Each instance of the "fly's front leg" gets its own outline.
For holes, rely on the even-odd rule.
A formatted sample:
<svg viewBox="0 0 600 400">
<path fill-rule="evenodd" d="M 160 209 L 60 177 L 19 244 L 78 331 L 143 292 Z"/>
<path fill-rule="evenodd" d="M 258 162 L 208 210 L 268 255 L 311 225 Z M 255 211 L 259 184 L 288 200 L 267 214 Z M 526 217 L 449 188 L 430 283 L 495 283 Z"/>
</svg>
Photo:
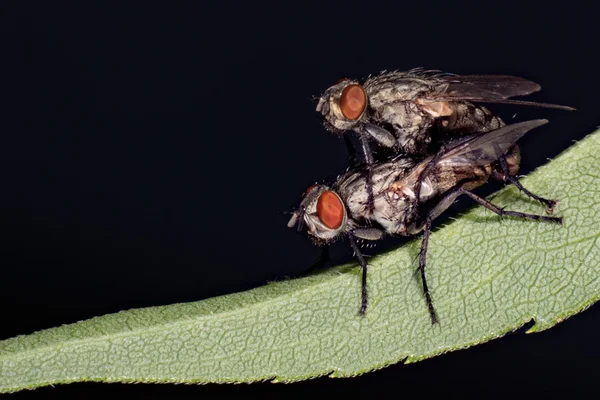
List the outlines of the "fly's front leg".
<svg viewBox="0 0 600 400">
<path fill-rule="evenodd" d="M 366 228 L 354 228 L 351 233 L 348 234 L 353 250 L 362 268 L 363 273 L 362 278 L 362 295 L 361 308 L 359 314 L 364 315 L 367 305 L 367 264 L 364 258 L 354 240 L 356 238 L 369 241 L 376 241 L 382 239 L 386 232 L 376 228 L 368 227 Z"/>
<path fill-rule="evenodd" d="M 362 128 L 363 132 L 369 135 L 374 139 L 382 146 L 391 149 L 397 147 L 397 140 L 395 136 L 390 132 L 386 129 L 376 125 L 368 123 L 363 123 Z"/>
<path fill-rule="evenodd" d="M 383 147 L 390 149 L 395 149 L 397 145 L 396 137 L 386 129 L 370 123 L 364 123 L 358 131 L 366 163 L 367 179 L 368 207 L 370 213 L 374 213 L 374 200 L 372 178 L 372 166 L 374 162 L 374 158 L 370 148 L 368 140 L 371 138 L 375 140 Z"/>
<path fill-rule="evenodd" d="M 368 303 L 367 280 L 367 263 L 364 257 L 357 246 L 356 242 L 352 233 L 348 233 L 347 236 L 354 253 L 362 269 L 361 299 L 361 306 L 359 310 L 359 315 L 364 315 L 367 308 Z"/>
<path fill-rule="evenodd" d="M 364 156 L 365 157 L 367 178 L 366 181 L 367 191 L 368 197 L 368 201 L 367 205 L 370 213 L 374 213 L 374 197 L 373 192 L 372 171 L 372 167 L 374 162 L 374 158 L 369 145 L 368 140 L 365 133 L 361 133 L 359 136 L 360 138 Z"/>
<path fill-rule="evenodd" d="M 526 189 L 510 172 L 507 160 L 507 155 L 503 155 L 505 156 L 500 157 L 499 162 L 501 167 L 502 173 L 501 175 L 496 173 L 492 176 L 499 181 L 506 183 L 511 183 L 515 185 L 518 189 L 531 198 L 540 202 L 546 206 L 546 209 L 549 214 L 552 214 L 557 203 L 557 200 L 551 200 L 540 197 Z"/>
</svg>

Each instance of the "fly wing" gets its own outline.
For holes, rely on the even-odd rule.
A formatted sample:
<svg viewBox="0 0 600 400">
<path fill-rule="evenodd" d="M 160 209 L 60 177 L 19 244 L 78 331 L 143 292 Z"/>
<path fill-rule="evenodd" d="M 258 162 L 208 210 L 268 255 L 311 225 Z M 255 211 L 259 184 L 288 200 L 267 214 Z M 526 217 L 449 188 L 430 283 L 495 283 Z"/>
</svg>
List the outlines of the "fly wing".
<svg viewBox="0 0 600 400">
<path fill-rule="evenodd" d="M 497 160 L 511 148 L 516 142 L 520 138 L 527 132 L 548 122 L 548 120 L 542 119 L 537 119 L 509 125 L 480 135 L 465 141 L 452 148 L 444 153 L 435 165 L 456 166 L 485 166 Z"/>
<path fill-rule="evenodd" d="M 425 100 L 442 101 L 465 101 L 489 103 L 501 103 L 523 105 L 527 105 L 568 110 L 574 110 L 573 108 L 565 106 L 546 103 L 542 103 L 510 99 L 511 97 L 528 95 L 540 90 L 541 86 L 534 82 L 523 78 L 510 76 L 494 75 L 469 75 L 465 76 L 446 76 L 438 77 L 441 83 L 439 90 L 425 96 Z"/>
<path fill-rule="evenodd" d="M 510 76 L 475 75 L 469 76 L 456 76 L 442 77 L 441 79 L 446 82 L 448 86 L 443 96 L 449 99 L 466 100 L 474 98 L 481 98 L 493 100 L 501 100 L 516 96 L 525 96 L 540 90 L 541 86 L 536 83 L 523 78 Z"/>
</svg>

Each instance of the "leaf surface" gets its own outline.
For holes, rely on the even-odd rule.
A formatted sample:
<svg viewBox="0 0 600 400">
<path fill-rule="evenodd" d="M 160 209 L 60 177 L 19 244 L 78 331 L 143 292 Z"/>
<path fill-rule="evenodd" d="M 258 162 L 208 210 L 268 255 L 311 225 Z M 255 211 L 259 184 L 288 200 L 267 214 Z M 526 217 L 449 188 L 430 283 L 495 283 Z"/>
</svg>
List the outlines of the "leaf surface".
<svg viewBox="0 0 600 400">
<path fill-rule="evenodd" d="M 413 362 L 494 339 L 533 320 L 532 332 L 547 329 L 589 306 L 598 299 L 600 292 L 600 203 L 600 131 L 589 136 L 523 180 L 526 187 L 542 196 L 561 200 L 555 214 L 565 216 L 565 226 L 506 218 L 502 219 L 479 206 L 435 231 L 431 236 L 427 276 L 441 324 L 432 327 L 416 270 L 419 240 L 369 260 L 370 307 L 365 318 L 357 315 L 360 298 L 360 270 L 354 265 L 341 266 L 306 278 L 283 281 L 245 292 L 191 303 L 126 311 L 6 340 L 0 342 L 0 393 L 53 384 L 85 381 L 205 383 L 209 382 L 294 381 L 327 374 L 336 377 L 352 376 L 402 361 Z M 493 196 L 493 202 L 508 209 L 532 213 L 544 213 L 543 208 L 525 197 L 512 185 Z"/>
</svg>

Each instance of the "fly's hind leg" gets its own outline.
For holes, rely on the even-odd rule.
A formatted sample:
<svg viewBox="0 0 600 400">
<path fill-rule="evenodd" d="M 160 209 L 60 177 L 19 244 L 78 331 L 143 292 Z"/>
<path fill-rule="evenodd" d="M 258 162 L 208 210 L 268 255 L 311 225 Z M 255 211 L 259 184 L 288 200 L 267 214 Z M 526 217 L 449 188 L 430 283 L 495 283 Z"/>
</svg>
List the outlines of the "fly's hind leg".
<svg viewBox="0 0 600 400">
<path fill-rule="evenodd" d="M 505 216 L 511 216 L 519 218 L 543 221 L 548 222 L 555 222 L 561 224 L 563 223 L 563 217 L 554 217 L 539 215 L 523 213 L 515 211 L 509 211 L 495 205 L 483 198 L 478 196 L 471 192 L 467 190 L 461 188 L 457 190 L 458 195 L 464 194 L 468 196 L 475 201 L 489 210 L 493 212 L 502 217 Z"/>
<path fill-rule="evenodd" d="M 524 187 L 514 175 L 516 174 L 518 168 L 519 158 L 519 151 L 517 146 L 514 146 L 509 152 L 509 153 L 499 158 L 498 162 L 499 162 L 501 171 L 493 171 L 492 177 L 497 180 L 504 183 L 512 183 L 521 191 L 529 197 L 540 202 L 546 206 L 547 213 L 552 214 L 557 203 L 557 201 L 543 198 L 531 192 Z M 509 160 L 513 161 L 509 167 Z"/>
<path fill-rule="evenodd" d="M 426 257 L 430 234 L 432 221 L 440 215 L 444 211 L 461 195 L 466 195 L 481 205 L 502 217 L 507 216 L 549 222 L 563 223 L 563 217 L 555 217 L 522 213 L 520 212 L 506 210 L 497 206 L 467 190 L 462 188 L 457 188 L 446 195 L 427 215 L 424 222 L 424 232 L 419 255 L 419 270 L 421 277 L 424 293 L 432 323 L 433 324 L 438 322 L 437 314 L 434 308 L 425 275 Z"/>
</svg>

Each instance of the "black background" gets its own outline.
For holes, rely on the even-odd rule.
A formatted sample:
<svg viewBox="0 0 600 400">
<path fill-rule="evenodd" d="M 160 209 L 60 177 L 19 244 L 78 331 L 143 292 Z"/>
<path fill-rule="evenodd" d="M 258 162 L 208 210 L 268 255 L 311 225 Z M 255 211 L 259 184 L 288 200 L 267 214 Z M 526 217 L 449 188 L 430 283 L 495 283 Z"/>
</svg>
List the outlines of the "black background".
<svg viewBox="0 0 600 400">
<path fill-rule="evenodd" d="M 543 90 L 527 99 L 577 106 L 578 112 L 496 106 L 505 119 L 549 118 L 551 123 L 522 139 L 523 173 L 529 172 L 597 128 L 598 83 L 596 10 L 591 5 L 538 3 L 389 2 L 166 2 L 46 2 L 2 1 L 0 7 L 0 166 L 2 173 L 0 203 L 0 339 L 131 308 L 192 301 L 257 287 L 273 279 L 300 274 L 319 254 L 306 237 L 286 228 L 287 217 L 281 213 L 295 206 L 307 185 L 340 172 L 345 167 L 345 149 L 341 141 L 322 129 L 314 97 L 341 77 L 361 77 L 387 69 L 407 69 L 419 66 L 461 74 L 508 74 L 526 77 L 542 84 Z M 598 392 L 600 308 L 594 307 L 548 331 L 530 336 L 520 332 L 468 350 L 452 353 L 413 365 L 397 365 L 353 379 L 336 380 L 323 378 L 292 385 L 185 386 L 76 384 L 19 393 L 10 398 L 73 398 L 122 394 L 132 397 L 284 396 L 312 394 L 394 396 L 475 393 L 485 397 L 500 393 L 509 398 L 528 391 L 537 394 Z M 336 263 L 348 259 L 346 248 L 338 250 Z"/>
</svg>

